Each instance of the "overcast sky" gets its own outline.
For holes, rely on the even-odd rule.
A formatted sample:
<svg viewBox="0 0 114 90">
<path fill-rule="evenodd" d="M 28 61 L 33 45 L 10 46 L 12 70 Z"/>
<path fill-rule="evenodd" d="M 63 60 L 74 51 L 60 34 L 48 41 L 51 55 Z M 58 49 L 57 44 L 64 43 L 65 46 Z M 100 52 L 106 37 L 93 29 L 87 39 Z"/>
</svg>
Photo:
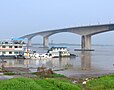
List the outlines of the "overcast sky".
<svg viewBox="0 0 114 90">
<path fill-rule="evenodd" d="M 0 39 L 4 39 L 14 37 L 19 37 L 28 34 L 41 31 L 65 28 L 75 26 L 83 26 L 96 24 L 101 23 L 99 24 L 111 23 L 109 22 L 114 23 L 114 0 L 0 0 Z M 68 43 L 80 43 L 81 39 L 79 35 L 77 35 L 69 33 L 60 33 L 50 37 L 50 43 L 53 39 L 53 42 Z M 112 32 L 107 32 L 102 34 L 96 35 L 92 37 L 92 43 L 95 44 L 114 44 L 114 31 L 110 31 Z M 33 38 L 34 43 L 35 42 L 42 42 L 42 37 L 40 36 Z"/>
</svg>

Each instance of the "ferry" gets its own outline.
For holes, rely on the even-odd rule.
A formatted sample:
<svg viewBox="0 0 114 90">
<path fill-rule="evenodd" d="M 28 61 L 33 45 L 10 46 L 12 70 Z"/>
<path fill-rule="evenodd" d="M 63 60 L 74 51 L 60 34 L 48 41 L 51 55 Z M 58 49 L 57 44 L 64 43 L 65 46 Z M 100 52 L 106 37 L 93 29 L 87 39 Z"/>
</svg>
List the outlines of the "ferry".
<svg viewBox="0 0 114 90">
<path fill-rule="evenodd" d="M 25 43 L 24 42 L 22 39 L 23 38 L 14 38 L 10 40 L 1 40 L 0 43 L 0 59 L 7 59 L 5 58 L 10 59 L 25 59 L 24 55 L 23 57 Z"/>
<path fill-rule="evenodd" d="M 52 47 L 48 50 L 47 54 L 48 52 L 49 56 L 52 56 L 53 58 L 64 57 L 70 57 L 70 53 L 68 49 L 65 47 Z"/>
</svg>

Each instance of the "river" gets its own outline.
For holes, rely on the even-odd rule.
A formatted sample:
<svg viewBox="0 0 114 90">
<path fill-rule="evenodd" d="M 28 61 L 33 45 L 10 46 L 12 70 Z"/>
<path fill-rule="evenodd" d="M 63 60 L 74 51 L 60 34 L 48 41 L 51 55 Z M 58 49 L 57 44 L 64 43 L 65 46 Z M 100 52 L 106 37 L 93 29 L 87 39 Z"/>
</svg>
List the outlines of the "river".
<svg viewBox="0 0 114 90">
<path fill-rule="evenodd" d="M 114 73 L 114 46 L 108 45 L 102 45 L 92 46 L 92 49 L 96 50 L 94 51 L 74 51 L 74 49 L 76 49 L 80 48 L 80 46 L 68 45 L 61 45 L 67 47 L 69 47 L 67 48 L 71 51 L 70 52 L 77 55 L 77 57 L 71 57 L 67 58 L 69 57 L 63 58 L 55 58 L 44 60 L 24 60 L 20 59 L 18 60 L 14 59 L 16 60 L 11 59 L 7 60 L 8 59 L 4 60 L 8 62 L 5 63 L 5 67 L 28 67 L 32 69 L 33 71 L 36 70 L 37 67 L 41 66 L 45 66 L 49 68 L 51 68 L 55 70 L 60 69 L 66 69 L 62 71 L 58 71 L 57 73 L 59 73 L 63 74 L 67 76 L 72 76 L 86 74 L 95 74 L 110 73 Z M 44 53 L 49 49 L 45 48 L 44 48 L 38 45 L 35 45 L 31 48 L 34 50 L 35 50 L 40 53 Z M 61 46 L 59 45 L 58 45 L 56 46 Z"/>
</svg>

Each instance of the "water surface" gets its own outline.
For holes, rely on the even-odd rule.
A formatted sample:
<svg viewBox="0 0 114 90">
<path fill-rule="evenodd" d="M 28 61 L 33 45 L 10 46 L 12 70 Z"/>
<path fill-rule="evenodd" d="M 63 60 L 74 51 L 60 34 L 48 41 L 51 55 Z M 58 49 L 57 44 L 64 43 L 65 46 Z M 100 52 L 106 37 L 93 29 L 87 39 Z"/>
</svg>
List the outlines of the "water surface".
<svg viewBox="0 0 114 90">
<path fill-rule="evenodd" d="M 5 61 L 8 61 L 4 64 L 6 68 L 7 67 L 23 67 L 36 68 L 40 66 L 45 66 L 49 68 L 56 69 L 68 69 L 64 71 L 60 71 L 60 73 L 67 75 L 71 75 L 87 72 L 91 73 L 96 72 L 110 72 L 108 71 L 113 72 L 114 70 L 114 46 L 92 46 L 92 49 L 95 49 L 95 51 L 85 51 L 83 52 L 79 51 L 75 51 L 73 50 L 81 47 L 79 46 L 65 45 L 63 46 L 67 46 L 71 53 L 75 54 L 78 56 L 76 57 L 72 57 L 60 58 L 56 58 L 40 60 L 31 60 L 15 59 L 8 59 L 10 60 L 5 59 Z M 44 53 L 47 52 L 48 49 L 46 48 L 40 47 L 36 45 L 31 48 L 33 49 L 40 53 Z"/>
</svg>

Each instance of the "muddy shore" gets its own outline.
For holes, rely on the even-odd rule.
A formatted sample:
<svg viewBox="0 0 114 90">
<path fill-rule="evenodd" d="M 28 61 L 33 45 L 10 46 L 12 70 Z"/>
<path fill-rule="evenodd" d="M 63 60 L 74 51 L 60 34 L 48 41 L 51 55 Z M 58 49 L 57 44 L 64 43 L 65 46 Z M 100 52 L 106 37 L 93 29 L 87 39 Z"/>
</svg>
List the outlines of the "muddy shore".
<svg viewBox="0 0 114 90">
<path fill-rule="evenodd" d="M 55 73 L 60 74 L 62 74 L 70 78 L 84 78 L 95 77 L 99 77 L 105 75 L 114 74 L 114 71 L 113 70 L 109 70 L 95 71 L 82 71 L 84 70 L 80 71 L 74 71 L 69 69 L 69 70 L 60 71 L 56 71 Z"/>
<path fill-rule="evenodd" d="M 88 72 L 87 70 L 77 71 L 69 69 L 66 70 L 54 71 L 55 73 L 64 75 L 69 78 L 77 79 L 88 78 L 96 77 L 100 77 L 104 75 L 114 74 L 114 71 L 113 70 L 109 70 L 95 71 L 89 70 Z M 27 74 L 13 76 L 9 76 L 1 74 L 0 75 L 0 80 L 14 78 L 20 76 L 18 77 L 25 75 L 23 76 L 28 76 L 30 75 L 26 73 L 34 72 L 32 71 L 36 72 L 35 68 L 34 70 L 26 68 L 15 67 L 11 67 L 9 68 L 5 68 L 9 71 L 20 73 L 25 73 Z"/>
</svg>

